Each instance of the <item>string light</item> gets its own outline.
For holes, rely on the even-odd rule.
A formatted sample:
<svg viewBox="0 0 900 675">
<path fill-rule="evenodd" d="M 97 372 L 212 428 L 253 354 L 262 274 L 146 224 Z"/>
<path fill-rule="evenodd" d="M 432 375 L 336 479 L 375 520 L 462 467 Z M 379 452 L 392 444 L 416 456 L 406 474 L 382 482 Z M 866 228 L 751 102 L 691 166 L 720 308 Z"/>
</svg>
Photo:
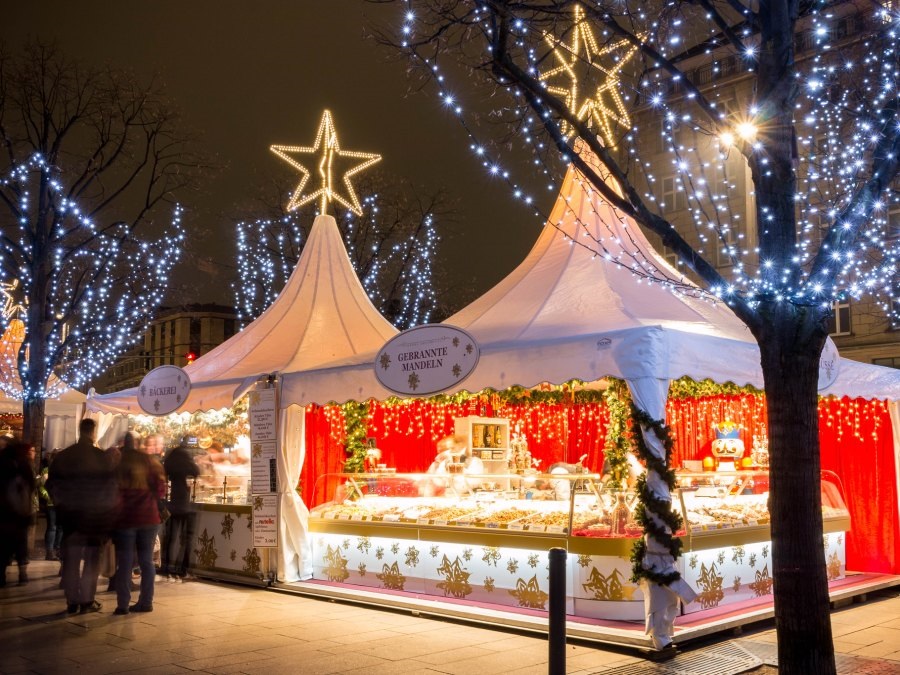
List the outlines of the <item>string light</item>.
<svg viewBox="0 0 900 675">
<path fill-rule="evenodd" d="M 318 199 L 320 203 L 320 213 L 325 215 L 328 204 L 335 201 L 357 215 L 362 215 L 362 208 L 350 179 L 355 175 L 382 160 L 379 154 L 341 150 L 330 111 L 324 110 L 314 143 L 311 147 L 287 145 L 271 145 L 270 150 L 301 172 L 301 179 L 294 191 L 287 206 L 287 211 L 292 211 L 307 203 Z M 304 195 L 303 190 L 312 172 L 290 155 L 303 154 L 319 155 L 316 166 L 321 183 L 319 188 L 311 193 Z M 335 158 L 346 158 L 363 160 L 343 172 L 341 180 L 345 190 L 343 195 L 338 191 L 337 182 L 334 177 L 336 171 Z"/>
<path fill-rule="evenodd" d="M 81 388 L 103 372 L 122 354 L 138 342 L 168 290 L 169 274 L 180 258 L 184 240 L 181 206 L 175 205 L 168 229 L 156 240 L 137 239 L 130 224 L 121 222 L 99 225 L 70 197 L 70 189 L 61 184 L 60 170 L 35 153 L 28 161 L 14 165 L 8 176 L 0 179 L 0 190 L 19 213 L 17 237 L 9 227 L 0 238 L 0 264 L 6 292 L 26 298 L 40 294 L 45 300 L 45 334 L 37 335 L 26 334 L 28 306 L 2 315 L 3 328 L 17 337 L 15 350 L 5 346 L 0 369 L 0 390 L 11 397 L 24 400 L 58 397 L 69 387 Z M 31 196 L 39 194 L 46 185 L 46 208 L 54 218 L 47 240 L 40 243 L 37 235 L 39 202 Z M 33 266 L 38 257 L 46 263 L 46 280 L 39 289 L 34 289 Z M 33 340 L 43 340 L 44 361 L 36 362 L 28 356 Z M 10 279 L 15 275 L 18 285 Z"/>
</svg>

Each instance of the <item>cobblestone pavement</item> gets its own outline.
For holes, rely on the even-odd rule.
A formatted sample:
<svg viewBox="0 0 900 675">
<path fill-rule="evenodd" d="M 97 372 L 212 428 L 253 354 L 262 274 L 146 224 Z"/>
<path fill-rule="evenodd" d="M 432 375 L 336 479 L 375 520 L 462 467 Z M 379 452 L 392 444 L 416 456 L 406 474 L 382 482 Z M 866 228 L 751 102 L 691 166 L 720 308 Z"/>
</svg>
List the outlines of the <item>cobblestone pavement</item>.
<svg viewBox="0 0 900 675">
<path fill-rule="evenodd" d="M 312 673 L 505 675 L 547 672 L 547 646 L 544 638 L 257 589 L 203 581 L 180 583 L 158 582 L 153 613 L 114 616 L 115 595 L 100 592 L 101 613 L 66 616 L 63 596 L 58 587 L 58 563 L 38 561 L 29 566 L 31 581 L 26 586 L 15 586 L 16 567 L 8 568 L 9 586 L 0 590 L 0 673 L 67 673 L 82 671 L 95 675 L 124 672 L 157 673 Z M 900 593 L 895 589 L 833 613 L 835 641 L 842 673 L 900 673 Z M 567 673 L 651 673 L 676 672 L 667 665 L 648 662 L 629 652 L 581 644 L 567 645 Z M 684 662 L 714 662 L 715 655 L 730 644 L 757 655 L 763 664 L 774 657 L 774 631 L 765 627 L 684 651 Z M 775 672 L 772 667 L 757 665 L 753 672 Z"/>
</svg>

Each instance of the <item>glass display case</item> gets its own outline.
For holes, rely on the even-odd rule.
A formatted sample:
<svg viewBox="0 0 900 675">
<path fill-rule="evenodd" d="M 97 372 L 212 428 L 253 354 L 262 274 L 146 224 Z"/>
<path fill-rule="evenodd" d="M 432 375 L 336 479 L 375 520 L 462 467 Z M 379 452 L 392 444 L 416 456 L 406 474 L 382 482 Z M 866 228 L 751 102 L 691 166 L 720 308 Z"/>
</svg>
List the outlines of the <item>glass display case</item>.
<svg viewBox="0 0 900 675">
<path fill-rule="evenodd" d="M 318 480 L 330 483 L 332 500 L 313 509 L 310 514 L 311 521 L 348 521 L 496 531 L 570 535 L 581 537 L 638 537 L 642 532 L 632 516 L 637 497 L 632 492 L 612 491 L 604 489 L 597 474 L 506 474 L 460 475 L 372 473 L 321 476 Z"/>
<path fill-rule="evenodd" d="M 678 495 L 680 500 L 687 533 L 692 539 L 691 546 L 696 548 L 704 538 L 736 531 L 757 531 L 761 540 L 769 538 L 769 514 L 768 510 L 769 476 L 767 471 L 748 470 L 727 472 L 685 473 L 677 474 Z M 842 486 L 835 473 L 824 471 L 822 475 L 821 488 L 824 532 L 846 531 L 850 529 L 849 514 L 843 496 Z"/>
</svg>

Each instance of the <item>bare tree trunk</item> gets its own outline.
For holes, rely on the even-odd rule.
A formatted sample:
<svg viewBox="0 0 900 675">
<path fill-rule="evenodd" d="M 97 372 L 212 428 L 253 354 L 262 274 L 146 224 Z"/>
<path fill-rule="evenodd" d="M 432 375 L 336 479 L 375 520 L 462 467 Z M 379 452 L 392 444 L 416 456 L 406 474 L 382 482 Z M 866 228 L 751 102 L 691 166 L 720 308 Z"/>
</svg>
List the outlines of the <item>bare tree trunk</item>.
<svg viewBox="0 0 900 675">
<path fill-rule="evenodd" d="M 766 322 L 759 340 L 767 401 L 770 444 L 770 485 L 769 508 L 771 520 L 775 615 L 780 673 L 802 675 L 835 673 L 827 579 L 823 546 L 817 401 L 818 363 L 825 336 L 809 328 L 814 320 L 797 307 L 775 309 L 773 321 Z"/>
<path fill-rule="evenodd" d="M 40 397 L 35 397 L 23 401 L 23 439 L 25 442 L 33 445 L 40 456 L 42 451 L 43 443 L 45 416 L 45 399 Z"/>
</svg>

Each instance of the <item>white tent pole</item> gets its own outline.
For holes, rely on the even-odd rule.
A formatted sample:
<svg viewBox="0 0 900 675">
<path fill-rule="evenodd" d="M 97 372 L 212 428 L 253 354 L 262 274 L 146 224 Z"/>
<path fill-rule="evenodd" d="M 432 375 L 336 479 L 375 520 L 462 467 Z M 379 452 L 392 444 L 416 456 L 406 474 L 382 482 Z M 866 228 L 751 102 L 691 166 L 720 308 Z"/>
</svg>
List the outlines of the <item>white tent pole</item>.
<svg viewBox="0 0 900 675">
<path fill-rule="evenodd" d="M 656 649 L 663 649 L 671 644 L 674 636 L 674 622 L 678 614 L 678 603 L 679 597 L 685 602 L 691 602 L 697 595 L 684 580 L 680 578 L 666 587 L 642 578 L 641 586 L 645 604 L 645 629 Z M 626 380 L 636 407 L 655 420 L 664 422 L 669 384 L 669 380 L 650 377 L 634 377 Z M 645 534 L 646 552 L 643 562 L 644 569 L 663 575 L 677 572 L 674 559 L 667 546 L 649 534 Z M 667 482 L 651 467 L 646 476 L 647 487 L 656 499 L 670 502 L 672 497 Z M 649 427 L 642 425 L 644 443 L 655 458 L 665 461 L 666 451 L 664 444 Z M 668 526 L 648 509 L 647 514 L 659 526 L 668 530 Z"/>
</svg>

